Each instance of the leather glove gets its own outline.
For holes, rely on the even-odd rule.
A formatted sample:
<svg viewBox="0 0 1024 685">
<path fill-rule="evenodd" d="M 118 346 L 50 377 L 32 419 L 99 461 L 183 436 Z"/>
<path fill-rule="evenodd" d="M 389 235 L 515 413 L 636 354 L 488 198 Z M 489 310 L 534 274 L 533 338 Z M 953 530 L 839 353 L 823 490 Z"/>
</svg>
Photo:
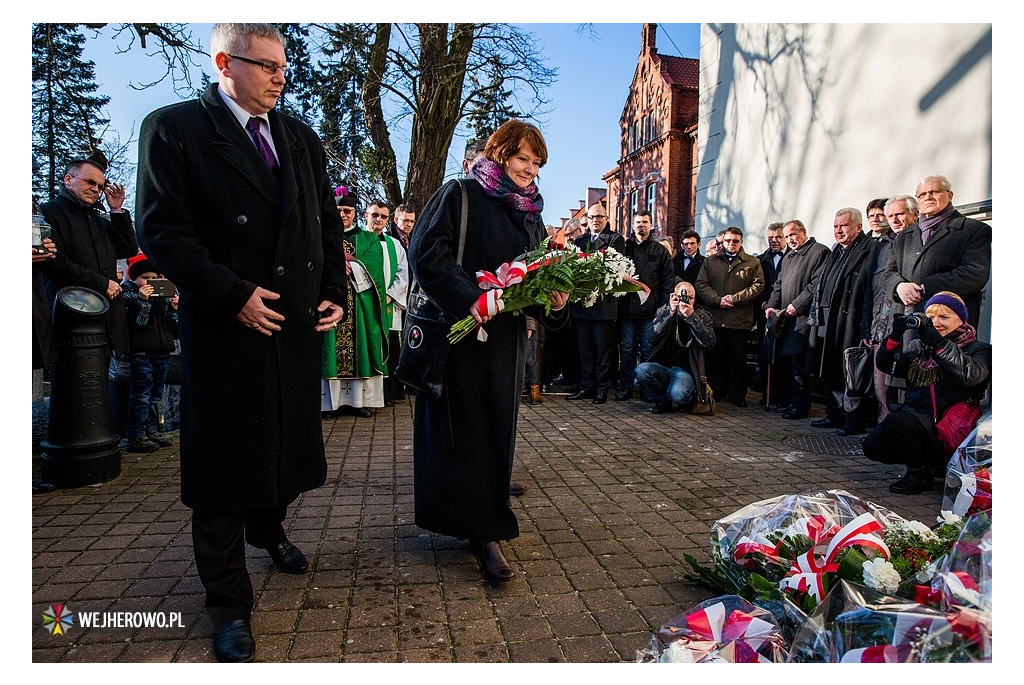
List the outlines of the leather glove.
<svg viewBox="0 0 1024 685">
<path fill-rule="evenodd" d="M 925 318 L 918 329 L 918 333 L 923 343 L 934 349 L 943 346 L 945 339 L 934 327 L 930 319 Z"/>
<path fill-rule="evenodd" d="M 902 315 L 893 316 L 892 329 L 888 337 L 888 338 L 897 342 L 901 342 L 905 333 L 908 328 L 907 324 L 906 317 Z"/>
</svg>

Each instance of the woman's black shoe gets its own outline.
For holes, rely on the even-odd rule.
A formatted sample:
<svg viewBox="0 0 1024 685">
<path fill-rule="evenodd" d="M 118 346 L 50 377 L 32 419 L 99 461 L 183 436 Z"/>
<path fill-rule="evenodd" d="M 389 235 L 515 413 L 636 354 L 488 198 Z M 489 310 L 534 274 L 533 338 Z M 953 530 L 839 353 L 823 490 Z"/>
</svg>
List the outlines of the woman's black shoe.
<svg viewBox="0 0 1024 685">
<path fill-rule="evenodd" d="M 481 573 L 484 579 L 490 582 L 497 583 L 507 582 L 515 578 L 516 574 L 504 557 L 499 542 L 495 541 L 487 542 L 470 541 L 470 548 L 478 558 Z"/>
</svg>

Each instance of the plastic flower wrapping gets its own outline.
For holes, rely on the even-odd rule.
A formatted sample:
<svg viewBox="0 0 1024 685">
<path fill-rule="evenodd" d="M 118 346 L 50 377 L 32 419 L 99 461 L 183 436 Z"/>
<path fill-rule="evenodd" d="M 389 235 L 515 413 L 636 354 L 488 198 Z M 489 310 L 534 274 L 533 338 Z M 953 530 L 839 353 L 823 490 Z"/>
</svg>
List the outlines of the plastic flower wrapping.
<svg viewBox="0 0 1024 685">
<path fill-rule="evenodd" d="M 638 281 L 632 260 L 611 248 L 595 252 L 582 252 L 574 245 L 564 243 L 564 234 L 561 230 L 554 237 L 544 240 L 537 249 L 522 255 L 512 262 L 503 264 L 494 272 L 478 271 L 476 275 L 477 284 L 484 291 L 478 298 L 477 305 L 481 315 L 492 316 L 504 312 L 518 313 L 528 306 L 542 306 L 548 314 L 551 308 L 551 294 L 557 292 L 568 293 L 570 302 L 591 306 L 602 296 L 621 296 L 631 292 L 638 292 L 643 300 L 649 295 L 649 287 Z M 472 316 L 467 316 L 452 325 L 448 337 L 453 344 L 466 337 L 476 328 L 478 340 L 485 341 L 487 336 L 482 326 L 478 325 Z"/>
<path fill-rule="evenodd" d="M 992 427 L 991 412 L 986 412 L 978 422 L 975 428 L 951 456 L 947 466 L 947 472 L 944 486 L 942 508 L 961 516 L 966 516 L 992 508 Z"/>
<path fill-rule="evenodd" d="M 772 614 L 735 595 L 729 595 L 706 601 L 662 625 L 648 648 L 637 652 L 637 662 L 648 663 L 776 663 L 785 661 L 784 639 Z"/>
<path fill-rule="evenodd" d="M 793 663 L 939 663 L 988 661 L 977 635 L 979 631 L 958 612 L 947 612 L 927 607 L 906 598 L 895 597 L 844 580 L 838 583 L 807 618 L 790 645 L 788 662 Z"/>
</svg>

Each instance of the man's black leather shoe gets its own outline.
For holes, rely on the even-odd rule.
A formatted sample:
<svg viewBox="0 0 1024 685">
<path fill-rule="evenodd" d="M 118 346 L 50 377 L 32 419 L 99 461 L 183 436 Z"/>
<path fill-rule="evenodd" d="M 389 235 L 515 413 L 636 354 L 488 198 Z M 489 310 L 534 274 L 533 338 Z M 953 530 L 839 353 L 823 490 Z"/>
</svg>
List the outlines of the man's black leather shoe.
<svg viewBox="0 0 1024 685">
<path fill-rule="evenodd" d="M 616 393 L 615 398 L 616 401 L 624 401 L 628 400 L 632 398 L 632 393 L 631 389 L 626 391 L 620 391 Z"/>
<path fill-rule="evenodd" d="M 566 397 L 567 400 L 576 400 L 593 399 L 595 396 L 594 392 L 580 391 L 570 395 Z"/>
<path fill-rule="evenodd" d="M 846 422 L 836 430 L 836 434 L 840 436 L 851 436 L 860 434 L 865 432 L 865 428 L 861 425 L 849 422 Z"/>
<path fill-rule="evenodd" d="M 667 403 L 665 404 L 655 404 L 650 410 L 652 414 L 659 414 L 668 413 L 672 411 L 672 403 Z"/>
<path fill-rule="evenodd" d="M 301 551 L 288 540 L 285 540 L 274 545 L 268 546 L 266 549 L 269 554 L 278 568 L 283 571 L 289 573 L 298 574 L 306 572 L 309 566 L 308 561 Z"/>
<path fill-rule="evenodd" d="M 220 628 L 214 635 L 214 651 L 219 662 L 229 663 L 250 662 L 254 658 L 255 650 L 255 643 L 248 620 L 238 619 L 229 622 Z"/>
<path fill-rule="evenodd" d="M 729 402 L 737 407 L 744 408 L 749 407 L 746 401 L 741 399 L 739 400 L 730 399 Z"/>
<path fill-rule="evenodd" d="M 515 482 L 510 482 L 510 495 L 513 496 L 518 497 L 524 494 L 526 488 L 523 484 Z"/>
<path fill-rule="evenodd" d="M 774 412 L 783 414 L 795 411 L 795 407 L 791 404 L 787 405 L 778 405 L 774 408 Z"/>
<path fill-rule="evenodd" d="M 596 395 L 592 401 L 593 404 L 603 404 L 607 402 L 607 393 L 601 393 Z"/>
<path fill-rule="evenodd" d="M 894 493 L 901 494 L 918 494 L 932 490 L 934 484 L 930 469 L 926 468 L 924 470 L 918 471 L 909 471 L 903 477 L 890 485 L 889 490 Z"/>
<path fill-rule="evenodd" d="M 809 412 L 808 410 L 790 410 L 783 413 L 782 418 L 788 420 L 799 420 L 804 419 L 808 416 Z"/>
<path fill-rule="evenodd" d="M 816 428 L 839 428 L 839 423 L 832 421 L 830 418 L 826 417 L 811 422 L 809 426 Z"/>
</svg>

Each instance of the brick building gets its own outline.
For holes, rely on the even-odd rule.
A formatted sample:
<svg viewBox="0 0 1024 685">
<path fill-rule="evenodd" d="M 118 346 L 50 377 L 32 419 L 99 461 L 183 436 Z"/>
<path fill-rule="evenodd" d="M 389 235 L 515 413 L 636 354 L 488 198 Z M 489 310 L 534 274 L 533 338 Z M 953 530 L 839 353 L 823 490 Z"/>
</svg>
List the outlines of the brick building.
<svg viewBox="0 0 1024 685">
<path fill-rule="evenodd" d="M 656 48 L 656 23 L 643 24 L 641 46 L 638 62 L 620 120 L 621 138 L 618 165 L 602 177 L 607 185 L 607 205 L 613 228 L 628 236 L 634 212 L 644 209 L 651 210 L 654 228 L 660 228 L 659 236 L 670 235 L 678 242 L 680 234 L 694 226 L 696 184 L 699 60 L 658 54 Z"/>
</svg>

